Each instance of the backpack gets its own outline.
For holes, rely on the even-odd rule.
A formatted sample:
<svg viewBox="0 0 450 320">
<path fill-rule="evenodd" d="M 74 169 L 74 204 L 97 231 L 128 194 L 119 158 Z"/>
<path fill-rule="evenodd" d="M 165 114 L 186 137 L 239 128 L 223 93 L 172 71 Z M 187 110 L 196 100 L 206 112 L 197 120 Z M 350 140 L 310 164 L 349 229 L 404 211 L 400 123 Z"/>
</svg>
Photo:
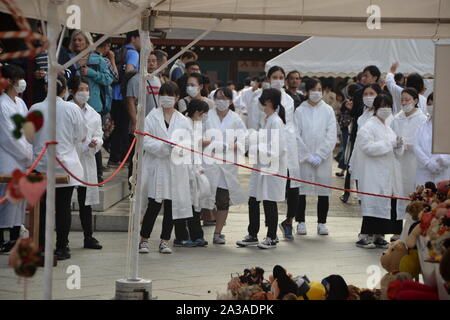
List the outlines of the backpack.
<svg viewBox="0 0 450 320">
<path fill-rule="evenodd" d="M 115 57 L 115 62 L 118 69 L 118 80 L 113 83 L 114 84 L 122 84 L 123 80 L 124 80 L 125 76 L 126 61 L 125 60 L 128 50 L 133 50 L 124 46 L 114 51 Z M 128 77 L 128 81 L 129 79 L 131 77 Z"/>
</svg>

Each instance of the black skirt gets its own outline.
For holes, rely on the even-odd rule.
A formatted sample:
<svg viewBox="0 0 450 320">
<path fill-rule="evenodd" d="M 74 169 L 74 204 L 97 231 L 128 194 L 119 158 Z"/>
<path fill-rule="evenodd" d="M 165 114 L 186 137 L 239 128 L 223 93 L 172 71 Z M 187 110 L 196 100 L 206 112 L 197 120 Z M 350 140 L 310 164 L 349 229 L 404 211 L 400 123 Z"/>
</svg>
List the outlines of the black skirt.
<svg viewBox="0 0 450 320">
<path fill-rule="evenodd" d="M 361 229 L 361 234 L 366 234 L 370 235 L 375 234 L 401 234 L 403 226 L 403 220 L 397 220 L 397 210 L 396 212 L 397 205 L 397 200 L 392 198 L 391 203 L 391 219 L 387 219 L 379 218 L 375 217 L 365 216 L 363 218 Z"/>
</svg>

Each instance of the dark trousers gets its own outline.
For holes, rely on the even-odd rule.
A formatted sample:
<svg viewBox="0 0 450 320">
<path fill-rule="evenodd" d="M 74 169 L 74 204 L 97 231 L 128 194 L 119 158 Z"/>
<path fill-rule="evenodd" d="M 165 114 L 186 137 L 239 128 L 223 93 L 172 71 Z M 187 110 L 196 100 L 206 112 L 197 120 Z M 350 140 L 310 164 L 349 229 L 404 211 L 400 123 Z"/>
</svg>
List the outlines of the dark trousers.
<svg viewBox="0 0 450 320">
<path fill-rule="evenodd" d="M 93 233 L 93 228 L 92 209 L 90 205 L 85 205 L 87 188 L 85 187 L 78 187 L 77 192 L 79 208 L 80 219 L 84 234 L 84 238 L 87 239 L 91 238 Z"/>
<path fill-rule="evenodd" d="M 278 222 L 278 214 L 277 203 L 273 201 L 268 201 L 264 200 L 263 203 L 266 224 L 268 228 L 267 237 L 272 239 L 276 239 L 276 234 Z M 249 235 L 256 238 L 260 228 L 260 201 L 257 201 L 255 197 L 250 197 L 248 202 L 249 210 L 249 222 L 248 231 Z"/>
<path fill-rule="evenodd" d="M 101 150 L 99 150 L 95 155 L 96 164 L 97 170 L 97 177 L 99 182 L 100 182 L 104 179 L 102 179 L 103 175 L 103 166 Z"/>
<path fill-rule="evenodd" d="M 193 207 L 193 217 L 187 219 L 187 223 L 190 239 L 194 241 L 198 239 L 204 238 L 204 233 L 201 225 L 200 218 L 200 212 L 196 212 Z"/>
<path fill-rule="evenodd" d="M 341 149 L 339 153 L 339 161 L 338 168 L 342 170 L 344 170 L 346 169 L 345 158 L 345 153 L 348 140 L 349 132 L 348 127 L 346 128 L 341 128 L 341 134 L 342 132 L 341 141 Z"/>
<path fill-rule="evenodd" d="M 188 240 L 189 236 L 186 227 L 186 219 L 182 219 L 172 220 L 172 204 L 171 200 L 164 200 L 163 203 L 158 203 L 153 199 L 149 197 L 148 205 L 142 224 L 141 230 L 140 234 L 142 238 L 150 238 L 151 233 L 153 229 L 156 219 L 163 204 L 164 206 L 164 212 L 162 229 L 160 237 L 161 240 L 170 240 L 173 227 L 175 226 L 175 235 L 177 240 Z"/>
<path fill-rule="evenodd" d="M 326 224 L 327 216 L 329 208 L 329 197 L 327 196 L 318 196 L 317 210 L 318 218 L 318 223 Z M 305 222 L 306 200 L 306 195 L 299 195 L 299 218 L 298 222 Z"/>
<path fill-rule="evenodd" d="M 129 117 L 127 109 L 124 100 L 113 100 L 110 114 L 112 119 L 114 123 L 114 128 L 111 134 L 111 143 L 110 156 L 109 160 L 112 162 L 121 162 L 129 147 L 129 141 L 128 137 L 129 131 Z"/>
<path fill-rule="evenodd" d="M 287 180 L 287 218 L 294 218 L 298 223 L 300 220 L 300 216 L 299 203 L 300 205 L 299 196 L 299 188 L 290 188 L 291 180 Z"/>
<path fill-rule="evenodd" d="M 70 231 L 71 223 L 71 200 L 74 188 L 73 186 L 71 187 L 63 187 L 55 189 L 55 223 L 57 239 L 56 242 L 56 249 L 62 249 L 68 246 L 69 242 L 68 237 Z M 40 209 L 40 232 L 39 237 L 40 245 L 45 249 L 45 229 L 46 207 L 46 194 L 41 202 Z"/>
</svg>

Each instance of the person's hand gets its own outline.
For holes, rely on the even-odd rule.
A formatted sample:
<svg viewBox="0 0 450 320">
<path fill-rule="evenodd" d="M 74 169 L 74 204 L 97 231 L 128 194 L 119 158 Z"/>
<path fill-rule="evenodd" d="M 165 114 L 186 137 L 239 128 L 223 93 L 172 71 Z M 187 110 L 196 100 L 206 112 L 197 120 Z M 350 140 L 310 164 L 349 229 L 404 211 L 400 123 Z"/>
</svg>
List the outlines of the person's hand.
<svg viewBox="0 0 450 320">
<path fill-rule="evenodd" d="M 322 161 L 320 157 L 316 155 L 310 155 L 307 160 L 307 162 L 308 162 L 314 167 L 318 167 Z"/>
<path fill-rule="evenodd" d="M 431 160 L 426 164 L 426 168 L 434 174 L 437 174 L 441 172 L 442 170 L 442 168 L 439 164 L 437 160 Z"/>
<path fill-rule="evenodd" d="M 395 74 L 398 68 L 399 64 L 400 63 L 396 62 L 392 64 L 390 68 L 390 72 L 394 74 Z"/>
<path fill-rule="evenodd" d="M 89 68 L 85 65 L 83 66 L 81 66 L 80 71 L 81 75 L 86 76 L 87 76 Z"/>
<path fill-rule="evenodd" d="M 94 138 L 89 145 L 89 148 L 95 148 L 97 146 L 97 142 Z"/>
<path fill-rule="evenodd" d="M 111 50 L 109 50 L 107 54 L 107 57 L 111 62 L 115 61 L 115 55 L 113 51 Z"/>
<path fill-rule="evenodd" d="M 36 80 L 37 79 L 39 80 L 44 78 L 46 74 L 46 72 L 42 70 L 37 70 L 34 72 L 34 76 Z"/>
<path fill-rule="evenodd" d="M 393 145 L 394 149 L 396 149 L 400 148 L 404 145 L 404 141 L 402 137 L 398 136 L 397 135 L 396 141 L 395 139 Z"/>
</svg>

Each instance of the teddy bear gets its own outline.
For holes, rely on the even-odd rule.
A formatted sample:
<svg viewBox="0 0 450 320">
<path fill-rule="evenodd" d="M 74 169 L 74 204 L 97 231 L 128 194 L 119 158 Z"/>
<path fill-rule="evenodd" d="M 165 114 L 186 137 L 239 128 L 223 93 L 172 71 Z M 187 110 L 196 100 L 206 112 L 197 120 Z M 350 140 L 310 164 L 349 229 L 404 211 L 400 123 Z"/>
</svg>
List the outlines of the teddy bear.
<svg viewBox="0 0 450 320">
<path fill-rule="evenodd" d="M 380 281 L 381 295 L 381 299 L 387 299 L 387 294 L 386 290 L 389 284 L 393 279 L 396 273 L 400 272 L 400 265 L 402 258 L 408 254 L 408 251 L 404 242 L 398 240 L 391 243 L 386 251 L 382 255 L 380 258 L 380 262 L 382 266 L 387 272 Z"/>
</svg>

